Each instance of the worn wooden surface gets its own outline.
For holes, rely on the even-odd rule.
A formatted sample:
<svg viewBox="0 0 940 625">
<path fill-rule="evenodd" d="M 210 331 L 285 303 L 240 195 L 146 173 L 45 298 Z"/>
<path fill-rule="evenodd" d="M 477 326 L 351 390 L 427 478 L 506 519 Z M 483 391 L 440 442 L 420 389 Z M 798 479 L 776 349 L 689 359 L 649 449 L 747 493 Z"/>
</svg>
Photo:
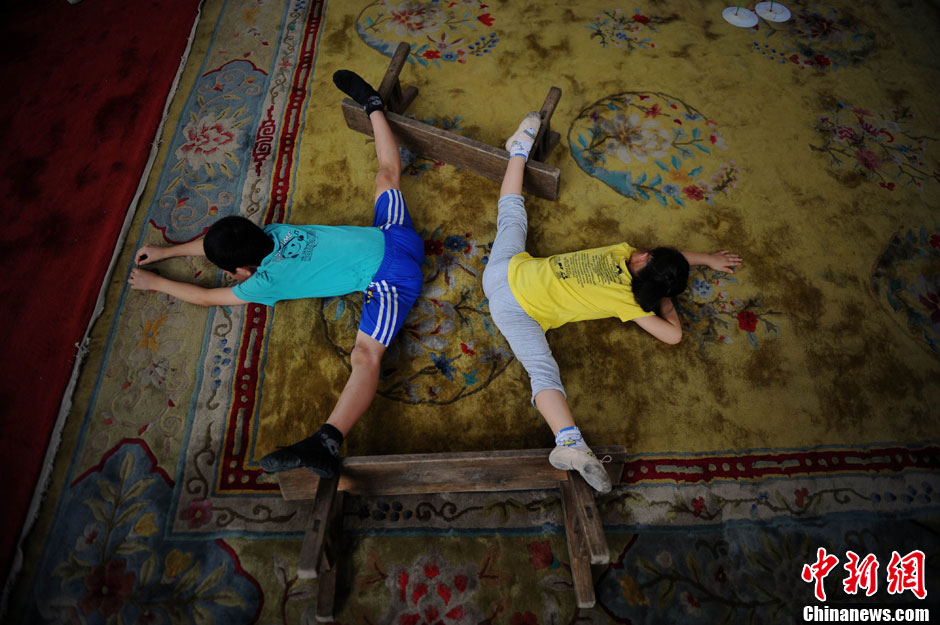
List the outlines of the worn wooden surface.
<svg viewBox="0 0 940 625">
<path fill-rule="evenodd" d="M 325 528 L 326 540 L 319 564 L 318 577 L 317 600 L 315 616 L 317 622 L 330 623 L 335 621 L 334 612 L 338 572 L 341 561 L 341 548 L 342 516 L 344 497 L 343 491 L 336 491 L 334 497 L 327 527 Z"/>
<path fill-rule="evenodd" d="M 550 125 L 552 116 L 561 96 L 561 90 L 557 87 L 551 87 L 544 103 L 540 111 L 539 111 L 541 122 L 538 133 L 534 141 L 530 159 L 541 162 L 545 161 L 560 139 L 559 133 L 552 131 Z"/>
<path fill-rule="evenodd" d="M 318 576 L 321 558 L 328 533 L 327 531 L 339 482 L 336 478 L 319 480 L 316 487 L 307 499 L 313 499 L 313 505 L 301 549 L 298 566 L 298 578 L 303 579 L 312 579 Z"/>
<path fill-rule="evenodd" d="M 343 459 L 338 488 L 349 493 L 368 495 L 395 495 L 482 491 L 506 491 L 556 488 L 558 482 L 568 480 L 567 472 L 555 469 L 547 462 L 550 449 L 500 451 L 349 457 Z M 277 473 L 283 497 L 288 500 L 307 500 L 316 498 L 320 478 L 304 467 Z M 611 460 L 604 464 L 613 484 L 619 483 L 626 453 L 623 446 L 593 447 L 598 458 Z"/>
<path fill-rule="evenodd" d="M 400 145 L 411 151 L 470 171 L 476 174 L 498 182 L 502 180 L 509 160 L 509 152 L 450 132 L 387 110 L 386 118 Z M 558 196 L 560 181 L 560 169 L 530 159 L 526 166 L 523 189 L 527 192 L 546 199 L 555 200 Z M 343 98 L 341 106 L 347 127 L 371 136 L 372 132 L 371 122 L 359 105 L 349 98 Z"/>
<path fill-rule="evenodd" d="M 595 503 L 594 490 L 582 479 L 573 479 L 579 475 L 574 471 L 568 471 L 568 479 L 573 497 L 570 503 L 581 527 L 584 544 L 591 564 L 609 564 L 609 550 L 598 510 Z"/>
<path fill-rule="evenodd" d="M 399 114 L 403 114 L 417 94 L 417 88 L 409 87 L 403 92 L 398 78 L 410 52 L 410 46 L 402 41 L 398 46 L 380 85 L 377 90 L 385 103 L 387 110 Z"/>
<path fill-rule="evenodd" d="M 583 529 L 576 512 L 577 504 L 571 482 L 565 481 L 558 484 L 561 495 L 566 540 L 568 551 L 572 580 L 578 608 L 593 608 L 596 602 L 591 566 Z"/>
</svg>

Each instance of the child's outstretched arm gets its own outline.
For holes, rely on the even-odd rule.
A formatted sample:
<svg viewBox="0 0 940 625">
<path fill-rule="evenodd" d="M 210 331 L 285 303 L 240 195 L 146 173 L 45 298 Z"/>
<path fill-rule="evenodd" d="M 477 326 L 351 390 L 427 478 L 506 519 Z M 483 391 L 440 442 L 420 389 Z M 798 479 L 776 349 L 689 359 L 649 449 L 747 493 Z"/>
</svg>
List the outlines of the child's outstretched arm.
<svg viewBox="0 0 940 625">
<path fill-rule="evenodd" d="M 671 298 L 666 297 L 661 300 L 658 314 L 633 319 L 639 326 L 656 338 L 668 344 L 678 344 L 682 337 L 682 328 Z"/>
<path fill-rule="evenodd" d="M 724 250 L 711 254 L 683 251 L 681 252 L 690 265 L 701 265 L 708 266 L 717 271 L 721 271 L 727 273 L 733 273 L 735 267 L 740 266 L 743 262 L 740 256 L 727 250 Z"/>
<path fill-rule="evenodd" d="M 153 244 L 146 244 L 135 253 L 134 260 L 136 265 L 143 265 L 174 257 L 187 256 L 205 256 L 203 244 L 203 236 L 192 241 L 182 244 L 165 246 Z"/>
<path fill-rule="evenodd" d="M 208 288 L 169 279 L 140 268 L 133 268 L 127 283 L 135 290 L 150 290 L 162 292 L 189 303 L 202 306 L 223 305 L 239 305 L 248 303 L 235 296 L 232 287 Z"/>
</svg>

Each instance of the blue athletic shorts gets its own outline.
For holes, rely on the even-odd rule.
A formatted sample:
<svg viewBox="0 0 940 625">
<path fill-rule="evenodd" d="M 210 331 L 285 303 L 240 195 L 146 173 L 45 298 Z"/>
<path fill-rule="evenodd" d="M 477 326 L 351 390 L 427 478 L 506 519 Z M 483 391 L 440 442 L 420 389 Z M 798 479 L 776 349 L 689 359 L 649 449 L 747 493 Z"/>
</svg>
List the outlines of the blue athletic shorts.
<svg viewBox="0 0 940 625">
<path fill-rule="evenodd" d="M 365 292 L 359 329 L 377 340 L 387 347 L 400 329 L 412 306 L 422 291 L 423 285 L 422 265 L 424 261 L 424 242 L 413 228 L 412 222 L 400 190 L 390 188 L 376 200 L 373 226 L 381 229 L 385 237 L 385 253 L 380 266 Z"/>
</svg>

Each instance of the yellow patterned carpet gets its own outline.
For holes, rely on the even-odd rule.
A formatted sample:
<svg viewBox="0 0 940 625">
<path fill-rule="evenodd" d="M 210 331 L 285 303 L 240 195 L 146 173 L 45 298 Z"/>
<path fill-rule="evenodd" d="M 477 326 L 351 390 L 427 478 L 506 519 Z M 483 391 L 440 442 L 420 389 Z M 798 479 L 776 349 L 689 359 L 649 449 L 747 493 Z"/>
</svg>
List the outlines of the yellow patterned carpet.
<svg viewBox="0 0 940 625">
<path fill-rule="evenodd" d="M 256 463 L 267 451 L 311 433 L 325 419 L 345 381 L 361 296 L 206 310 L 125 287 L 133 251 L 145 242 L 186 241 L 200 235 L 219 216 L 241 212 L 257 221 L 369 225 L 375 160 L 370 138 L 345 128 L 331 74 L 348 67 L 377 85 L 399 40 L 413 46 L 401 82 L 419 88 L 410 116 L 498 147 L 528 110 L 538 110 L 552 85 L 563 91 L 551 123 L 562 139 L 546 162 L 562 171 L 558 201 L 528 197 L 530 253 L 537 256 L 618 242 L 710 252 L 730 248 L 746 260 L 733 276 L 697 269 L 677 303 L 686 334 L 678 347 L 661 344 L 634 325 L 608 320 L 568 325 L 548 333 L 577 421 L 592 445 L 625 445 L 631 458 L 622 485 L 601 502 L 613 563 L 596 573 L 598 608 L 575 608 L 555 494 L 350 500 L 345 512 L 353 564 L 341 577 L 340 623 L 380 623 L 720 622 L 791 622 L 813 593 L 798 575 L 820 547 L 865 549 L 881 558 L 923 550 L 935 564 L 940 382 L 940 131 L 936 117 L 939 10 L 929 3 L 793 4 L 791 20 L 738 29 L 722 19 L 722 2 L 492 2 L 208 2 L 165 131 L 160 154 L 111 285 L 106 313 L 98 322 L 44 507 L 29 542 L 12 613 L 28 622 L 311 622 L 316 585 L 296 579 L 296 556 L 306 508 L 281 501 L 275 483 Z M 426 248 L 425 291 L 384 360 L 378 398 L 344 445 L 348 455 L 550 447 L 551 433 L 529 403 L 528 380 L 490 319 L 480 280 L 494 234 L 498 183 L 407 152 L 403 193 Z M 212 286 L 221 279 L 205 260 L 164 262 L 163 274 Z"/>
</svg>

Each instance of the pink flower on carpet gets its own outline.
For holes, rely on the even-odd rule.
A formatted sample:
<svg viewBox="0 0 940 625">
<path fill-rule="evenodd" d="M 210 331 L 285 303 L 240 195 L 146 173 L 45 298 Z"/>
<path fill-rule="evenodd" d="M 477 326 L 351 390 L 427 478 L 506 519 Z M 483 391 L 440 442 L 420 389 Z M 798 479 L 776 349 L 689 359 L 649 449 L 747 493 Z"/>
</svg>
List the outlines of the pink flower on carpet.
<svg viewBox="0 0 940 625">
<path fill-rule="evenodd" d="M 940 295 L 937 293 L 928 293 L 919 297 L 920 302 L 927 310 L 930 316 L 932 323 L 936 324 L 940 324 Z"/>
<path fill-rule="evenodd" d="M 494 22 L 494 18 L 488 13 L 476 17 L 478 20 L 487 26 L 492 26 Z"/>
<path fill-rule="evenodd" d="M 424 31 L 430 33 L 436 32 L 446 20 L 446 16 L 443 11 L 436 7 L 419 6 L 415 3 L 405 2 L 395 9 L 391 10 L 389 15 L 390 19 L 386 29 L 395 32 L 398 36 L 407 37 L 419 31 Z"/>
<path fill-rule="evenodd" d="M 697 497 L 692 500 L 691 503 L 693 510 L 694 516 L 700 516 L 706 507 L 705 502 L 703 497 Z"/>
<path fill-rule="evenodd" d="M 832 128 L 837 140 L 848 142 L 855 140 L 857 136 L 855 129 L 844 125 L 840 125 Z"/>
<path fill-rule="evenodd" d="M 747 332 L 753 332 L 756 330 L 758 322 L 758 318 L 752 311 L 740 311 L 737 316 L 738 324 L 739 328 Z"/>
<path fill-rule="evenodd" d="M 206 116 L 199 120 L 188 124 L 182 131 L 187 141 L 175 151 L 175 156 L 181 160 L 186 160 L 191 169 L 199 169 L 206 165 L 223 164 L 238 146 L 238 140 L 241 131 L 234 127 L 234 120 L 230 118 L 217 119 L 213 116 Z"/>
<path fill-rule="evenodd" d="M 386 615 L 385 621 L 396 622 L 400 625 L 455 625 L 469 615 L 465 602 L 467 598 L 464 594 L 469 586 L 466 575 L 458 574 L 450 578 L 439 565 L 432 561 L 428 561 L 423 564 L 417 564 L 409 571 L 404 570 L 400 571 L 395 581 L 395 589 L 398 600 L 397 605 L 390 606 L 391 614 Z"/>
<path fill-rule="evenodd" d="M 715 584 L 719 587 L 723 587 L 728 581 L 728 576 L 726 571 L 724 567 L 719 565 L 714 571 L 712 575 L 712 579 Z"/>
<path fill-rule="evenodd" d="M 650 22 L 650 17 L 640 14 L 636 14 L 631 17 L 635 22 L 646 25 Z"/>
<path fill-rule="evenodd" d="M 937 249 L 940 249 L 940 235 L 934 234 L 929 237 L 929 242 L 931 246 Z"/>
<path fill-rule="evenodd" d="M 196 499 L 190 501 L 188 507 L 180 512 L 180 519 L 189 522 L 189 528 L 197 528 L 207 524 L 211 521 L 213 515 L 212 510 L 212 502 L 208 499 Z"/>
<path fill-rule="evenodd" d="M 687 592 L 682 592 L 680 595 L 680 600 L 683 606 L 690 615 L 702 615 L 701 605 L 691 593 Z"/>
<path fill-rule="evenodd" d="M 530 611 L 526 611 L 525 613 L 517 612 L 513 614 L 510 620 L 510 625 L 538 625 L 538 620 L 535 614 Z"/>
<path fill-rule="evenodd" d="M 426 256 L 439 256 L 443 254 L 443 245 L 442 241 L 429 239 L 424 241 L 425 253 Z"/>
<path fill-rule="evenodd" d="M 103 565 L 96 566 L 84 577 L 84 583 L 88 593 L 79 602 L 79 607 L 86 616 L 94 612 L 99 612 L 106 617 L 110 617 L 118 613 L 124 604 L 124 598 L 132 592 L 136 579 L 136 574 L 132 572 L 124 573 L 127 564 L 125 560 L 112 560 Z"/>
<path fill-rule="evenodd" d="M 873 171 L 881 168 L 883 162 L 873 151 L 861 149 L 856 151 L 855 155 L 858 162 L 865 168 Z"/>
<path fill-rule="evenodd" d="M 413 604 L 417 604 L 420 599 L 425 596 L 428 592 L 428 587 L 426 583 L 422 582 L 415 584 L 412 591 L 411 598 Z"/>
<path fill-rule="evenodd" d="M 89 523 L 85 528 L 82 535 L 76 540 L 75 550 L 80 552 L 87 549 L 96 542 L 100 532 L 99 526 L 94 523 Z"/>
<path fill-rule="evenodd" d="M 709 135 L 709 139 L 712 144 L 716 147 L 722 149 L 728 149 L 728 148 L 722 135 L 720 132 L 714 132 Z"/>
<path fill-rule="evenodd" d="M 864 131 L 871 136 L 876 138 L 884 132 L 880 127 L 874 124 L 860 120 L 860 128 Z"/>
<path fill-rule="evenodd" d="M 644 113 L 644 118 L 648 117 L 655 118 L 662 112 L 658 103 L 654 103 L 654 105 Z"/>
<path fill-rule="evenodd" d="M 890 192 L 894 190 L 896 186 L 894 182 L 888 182 L 880 181 L 879 184 L 882 188 L 887 188 Z"/>
<path fill-rule="evenodd" d="M 703 200 L 705 196 L 702 188 L 696 185 L 690 185 L 683 188 L 682 190 L 684 194 L 688 199 L 692 199 L 698 201 Z"/>
<path fill-rule="evenodd" d="M 551 567 L 555 561 L 555 557 L 552 551 L 549 540 L 528 543 L 527 548 L 530 554 L 530 560 L 535 570 Z"/>
<path fill-rule="evenodd" d="M 805 487 L 794 491 L 795 499 L 795 504 L 797 508 L 804 508 L 806 504 L 806 499 L 809 494 L 808 489 Z"/>
<path fill-rule="evenodd" d="M 436 59 L 440 58 L 440 51 L 433 49 L 428 49 L 421 55 L 425 58 L 430 59 Z"/>
<path fill-rule="evenodd" d="M 820 66 L 826 67 L 831 65 L 831 60 L 826 56 L 821 54 L 817 54 L 814 58 L 815 63 Z"/>
</svg>

